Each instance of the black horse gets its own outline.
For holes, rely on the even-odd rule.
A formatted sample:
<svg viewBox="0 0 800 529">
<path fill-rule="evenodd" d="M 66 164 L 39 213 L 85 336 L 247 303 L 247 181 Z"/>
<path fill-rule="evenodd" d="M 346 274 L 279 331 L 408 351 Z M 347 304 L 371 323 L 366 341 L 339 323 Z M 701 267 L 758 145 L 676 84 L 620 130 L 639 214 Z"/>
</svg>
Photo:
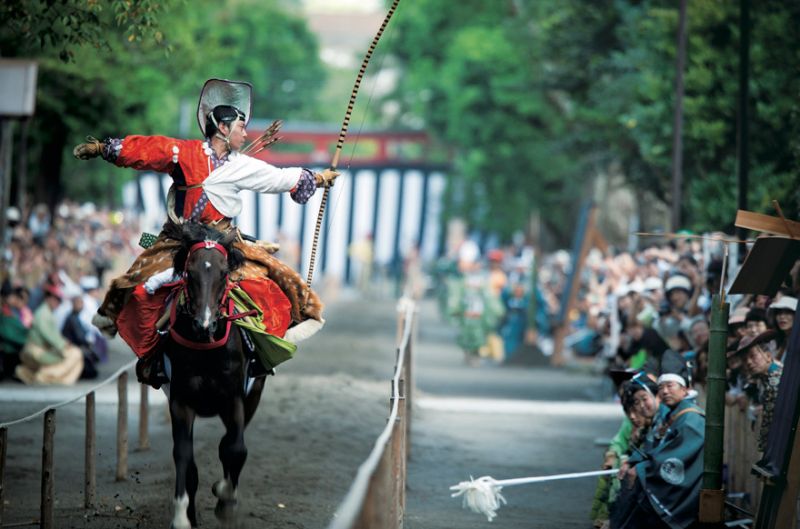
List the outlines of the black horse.
<svg viewBox="0 0 800 529">
<path fill-rule="evenodd" d="M 218 500 L 215 513 L 224 522 L 233 518 L 239 477 L 247 456 L 243 432 L 257 408 L 264 385 L 265 377 L 255 378 L 246 392 L 248 358 L 243 349 L 245 344 L 239 327 L 232 323 L 233 305 L 228 297 L 230 272 L 243 264 L 244 256 L 232 246 L 236 236 L 235 230 L 224 234 L 201 224 L 172 225 L 166 236 L 182 241 L 174 260 L 174 270 L 185 272 L 183 282 L 178 284 L 180 293 L 172 303 L 171 325 L 164 348 L 170 367 L 169 401 L 173 438 L 173 455 L 176 471 L 173 529 L 190 529 L 197 526 L 195 497 L 198 486 L 198 472 L 193 453 L 193 425 L 196 416 L 205 417 L 220 416 L 226 430 L 219 446 L 219 455 L 223 468 L 223 478 L 213 485 L 212 490 Z"/>
</svg>

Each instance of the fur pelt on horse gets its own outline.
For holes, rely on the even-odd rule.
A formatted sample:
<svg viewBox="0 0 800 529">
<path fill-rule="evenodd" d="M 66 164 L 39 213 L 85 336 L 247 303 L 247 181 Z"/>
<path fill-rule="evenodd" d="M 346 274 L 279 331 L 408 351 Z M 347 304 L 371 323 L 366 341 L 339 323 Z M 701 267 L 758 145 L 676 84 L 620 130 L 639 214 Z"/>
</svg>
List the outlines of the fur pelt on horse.
<svg viewBox="0 0 800 529">
<path fill-rule="evenodd" d="M 220 223 L 212 229 L 224 238 L 231 237 L 235 253 L 243 255 L 243 260 L 229 276 L 232 281 L 267 278 L 275 282 L 291 303 L 291 315 L 294 327 L 310 320 L 316 320 L 303 326 L 303 332 L 292 331 L 299 338 L 312 334 L 324 323 L 322 316 L 323 304 L 316 293 L 309 289 L 298 273 L 270 254 L 267 247 L 241 240 L 236 229 L 224 223 Z M 181 241 L 185 230 L 204 229 L 203 225 L 184 223 L 179 224 L 168 221 L 163 227 L 155 244 L 139 255 L 125 274 L 113 280 L 97 314 L 114 323 L 127 302 L 134 287 L 156 274 L 162 272 L 175 264 L 182 245 Z"/>
</svg>

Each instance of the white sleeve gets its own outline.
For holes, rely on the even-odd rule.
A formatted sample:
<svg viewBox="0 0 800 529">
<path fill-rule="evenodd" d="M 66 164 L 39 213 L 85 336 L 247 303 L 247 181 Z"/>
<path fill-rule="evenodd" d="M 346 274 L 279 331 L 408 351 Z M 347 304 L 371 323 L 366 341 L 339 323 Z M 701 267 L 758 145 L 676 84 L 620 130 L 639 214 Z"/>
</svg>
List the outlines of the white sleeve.
<svg viewBox="0 0 800 529">
<path fill-rule="evenodd" d="M 290 191 L 297 185 L 302 173 L 302 167 L 279 168 L 260 160 L 244 155 L 238 157 L 244 159 L 241 163 L 241 168 L 233 182 L 239 190 L 248 190 L 260 193 L 278 193 Z"/>
<path fill-rule="evenodd" d="M 144 284 L 145 290 L 151 295 L 162 286 L 176 279 L 176 275 L 173 268 L 171 267 L 163 271 L 155 274 L 148 279 Z"/>
<path fill-rule="evenodd" d="M 242 190 L 247 190 L 259 193 L 280 193 L 289 191 L 297 185 L 303 171 L 301 167 L 283 168 L 278 168 L 260 160 L 244 155 L 238 154 L 233 160 L 213 171 L 203 183 L 203 187 L 211 203 L 219 212 L 228 217 L 235 217 L 241 212 L 242 204 L 238 194 Z"/>
</svg>

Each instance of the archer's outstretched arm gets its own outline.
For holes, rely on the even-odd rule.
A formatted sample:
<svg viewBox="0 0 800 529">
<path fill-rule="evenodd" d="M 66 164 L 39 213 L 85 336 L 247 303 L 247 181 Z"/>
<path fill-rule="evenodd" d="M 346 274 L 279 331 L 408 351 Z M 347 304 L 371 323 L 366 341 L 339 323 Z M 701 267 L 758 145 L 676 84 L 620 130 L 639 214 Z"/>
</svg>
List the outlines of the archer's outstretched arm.
<svg viewBox="0 0 800 529">
<path fill-rule="evenodd" d="M 121 167 L 128 167 L 140 170 L 148 170 L 166 173 L 170 173 L 175 164 L 177 164 L 180 151 L 185 141 L 163 136 L 147 136 L 131 135 L 121 139 L 117 138 L 107 138 L 102 141 L 89 137 L 86 143 L 79 144 L 74 148 L 73 153 L 76 158 L 86 160 L 100 156 L 107 161 Z"/>
</svg>

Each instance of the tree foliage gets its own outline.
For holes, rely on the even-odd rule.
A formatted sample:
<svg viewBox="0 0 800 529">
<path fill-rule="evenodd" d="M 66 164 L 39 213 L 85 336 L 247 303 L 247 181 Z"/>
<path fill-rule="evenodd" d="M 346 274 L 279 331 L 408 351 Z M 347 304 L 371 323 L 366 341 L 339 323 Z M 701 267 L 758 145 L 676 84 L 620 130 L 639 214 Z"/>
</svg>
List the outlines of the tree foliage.
<svg viewBox="0 0 800 529">
<path fill-rule="evenodd" d="M 395 97 L 402 106 L 400 122 L 413 127 L 422 124 L 457 150 L 449 194 L 450 213 L 466 216 L 476 227 L 506 236 L 522 226 L 530 210 L 539 210 L 546 223 L 565 240 L 580 202 L 590 197 L 593 177 L 619 166 L 629 186 L 669 204 L 671 171 L 677 19 L 677 3 L 664 0 L 510 0 L 496 3 L 476 0 L 422 0 L 403 6 L 392 48 L 404 70 Z M 736 206 L 739 3 L 707 1 L 689 2 L 687 58 L 684 105 L 684 219 L 687 226 L 697 229 L 719 229 L 731 226 Z M 800 109 L 800 7 L 794 3 L 767 0 L 752 3 L 750 102 L 750 209 L 764 209 L 773 197 L 797 213 Z"/>
<path fill-rule="evenodd" d="M 299 17 L 285 10 L 279 0 L 215 2 L 208 0 L 153 2 L 149 0 L 116 0 L 109 2 L 66 0 L 14 0 L 19 9 L 6 12 L 13 19 L 0 34 L 0 49 L 4 55 L 33 57 L 39 61 L 37 109 L 31 124 L 30 144 L 31 172 L 37 182 L 37 200 L 48 199 L 52 204 L 63 191 L 78 199 L 114 196 L 121 181 L 121 172 L 102 163 L 77 162 L 70 155 L 71 146 L 90 134 L 99 138 L 132 134 L 159 134 L 198 137 L 195 114 L 200 87 L 210 77 L 246 80 L 254 84 L 254 118 L 315 118 L 315 86 L 324 80 L 324 71 L 319 60 L 316 40 Z M 33 12 L 48 3 L 59 13 L 50 33 L 40 20 L 35 27 L 28 23 Z M 78 31 L 71 25 L 59 26 L 63 17 L 74 17 L 81 24 Z M 41 43 L 31 41 L 29 36 L 43 32 L 47 35 Z"/>
</svg>

